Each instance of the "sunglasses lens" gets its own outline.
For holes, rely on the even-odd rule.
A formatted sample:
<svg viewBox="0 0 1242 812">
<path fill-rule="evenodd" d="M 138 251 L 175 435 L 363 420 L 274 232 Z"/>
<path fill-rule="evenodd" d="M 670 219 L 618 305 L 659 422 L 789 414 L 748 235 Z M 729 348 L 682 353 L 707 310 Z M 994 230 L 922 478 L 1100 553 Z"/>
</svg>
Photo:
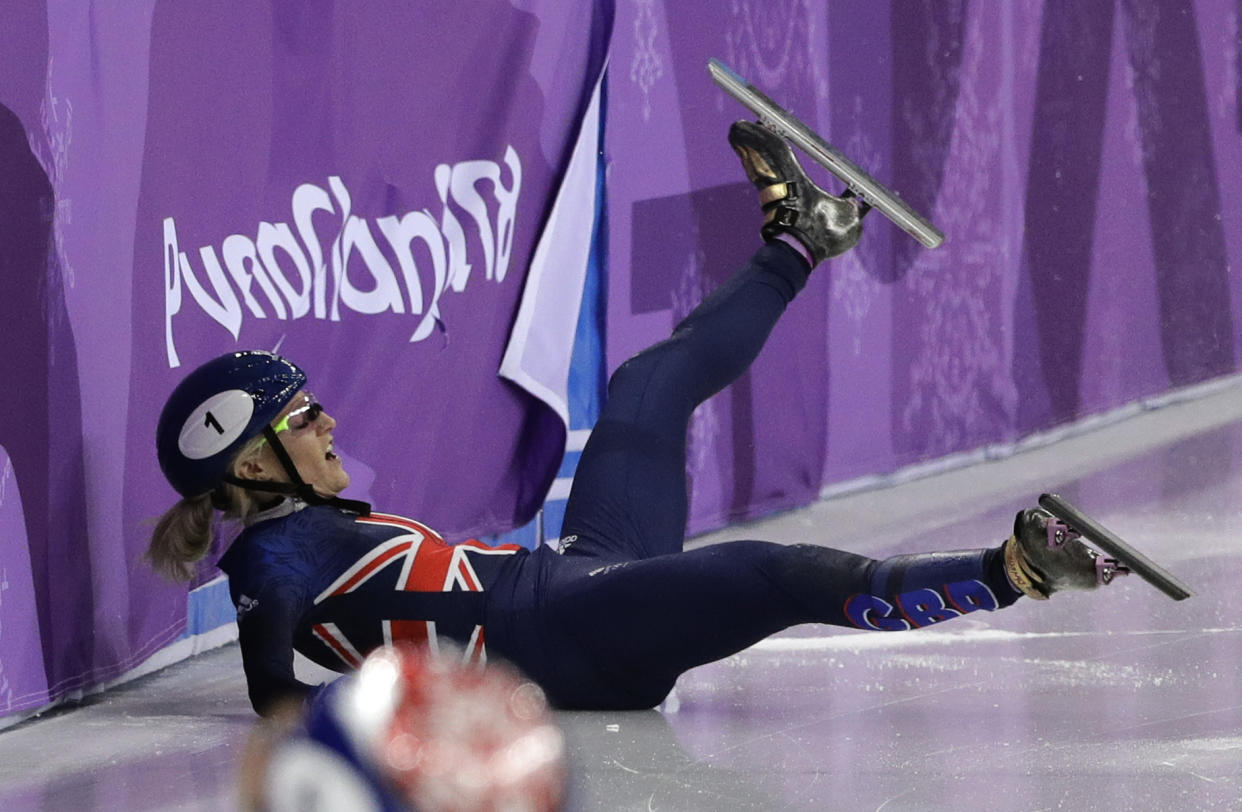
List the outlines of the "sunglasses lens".
<svg viewBox="0 0 1242 812">
<path fill-rule="evenodd" d="M 298 430 L 306 428 L 314 422 L 323 411 L 322 405 L 317 402 L 313 402 L 294 413 L 297 415 L 296 422 L 291 421 L 290 427 Z"/>
</svg>

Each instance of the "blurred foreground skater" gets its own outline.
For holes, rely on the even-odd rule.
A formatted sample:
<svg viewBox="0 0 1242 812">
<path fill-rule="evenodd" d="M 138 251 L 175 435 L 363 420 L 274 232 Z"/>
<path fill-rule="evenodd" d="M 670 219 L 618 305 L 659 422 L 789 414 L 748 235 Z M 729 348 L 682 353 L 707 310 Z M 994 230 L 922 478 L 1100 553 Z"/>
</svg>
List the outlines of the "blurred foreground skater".
<svg viewBox="0 0 1242 812">
<path fill-rule="evenodd" d="M 566 808 L 569 795 L 566 744 L 538 687 L 502 665 L 481 669 L 431 655 L 425 648 L 398 644 L 372 652 L 357 672 L 334 682 L 305 705 L 290 700 L 252 730 L 239 768 L 239 801 L 246 812 L 304 812 L 308 810 L 349 810 L 353 812 L 493 812 L 497 810 L 548 812 Z"/>
</svg>

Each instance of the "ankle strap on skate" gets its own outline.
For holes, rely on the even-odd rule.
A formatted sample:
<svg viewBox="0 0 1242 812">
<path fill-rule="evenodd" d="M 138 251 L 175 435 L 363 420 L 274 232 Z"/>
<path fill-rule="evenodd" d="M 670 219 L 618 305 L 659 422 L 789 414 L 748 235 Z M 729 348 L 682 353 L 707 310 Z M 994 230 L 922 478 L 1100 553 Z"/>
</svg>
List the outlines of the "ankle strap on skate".
<svg viewBox="0 0 1242 812">
<path fill-rule="evenodd" d="M 1036 600 L 1048 600 L 1049 596 L 1040 578 L 1030 567 L 1026 561 L 1015 536 L 1011 536 L 1002 547 L 1005 571 L 1011 584 L 1025 595 Z"/>
<path fill-rule="evenodd" d="M 761 209 L 766 212 L 777 205 L 798 198 L 798 184 L 794 181 L 782 181 L 778 180 L 759 190 Z"/>
</svg>

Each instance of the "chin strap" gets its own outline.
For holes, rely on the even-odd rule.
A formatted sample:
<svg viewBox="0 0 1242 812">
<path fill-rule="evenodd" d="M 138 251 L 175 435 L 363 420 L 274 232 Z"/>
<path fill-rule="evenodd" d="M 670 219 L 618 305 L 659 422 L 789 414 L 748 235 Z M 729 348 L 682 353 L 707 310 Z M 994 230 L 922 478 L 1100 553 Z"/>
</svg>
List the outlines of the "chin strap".
<svg viewBox="0 0 1242 812">
<path fill-rule="evenodd" d="M 226 473 L 222 479 L 226 482 L 246 490 L 286 495 L 295 497 L 311 505 L 323 505 L 336 507 L 365 516 L 370 515 L 371 507 L 369 503 L 359 500 L 344 499 L 336 496 L 326 497 L 316 492 L 311 485 L 303 480 L 275 431 L 269 426 L 264 426 L 264 435 L 292 482 L 278 482 L 242 479 Z"/>
</svg>

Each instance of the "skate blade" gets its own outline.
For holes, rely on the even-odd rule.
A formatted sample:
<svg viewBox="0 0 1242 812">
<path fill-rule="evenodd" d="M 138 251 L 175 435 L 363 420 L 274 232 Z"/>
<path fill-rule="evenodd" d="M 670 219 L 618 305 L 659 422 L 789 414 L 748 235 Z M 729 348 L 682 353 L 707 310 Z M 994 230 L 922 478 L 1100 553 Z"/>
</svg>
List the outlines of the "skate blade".
<svg viewBox="0 0 1242 812">
<path fill-rule="evenodd" d="M 1174 600 L 1183 600 L 1194 595 L 1185 585 L 1169 572 L 1153 562 L 1119 537 L 1092 519 L 1058 495 L 1045 493 L 1039 497 L 1039 505 L 1078 533 L 1086 543 L 1117 559 L 1121 565 L 1151 584 Z"/>
<path fill-rule="evenodd" d="M 791 113 L 782 108 L 719 60 L 713 58 L 708 61 L 708 69 L 714 81 L 727 93 L 766 122 L 774 126 L 780 134 L 845 183 L 852 192 L 928 248 L 936 248 L 944 241 L 944 234 L 893 192 L 851 161 Z"/>
</svg>

